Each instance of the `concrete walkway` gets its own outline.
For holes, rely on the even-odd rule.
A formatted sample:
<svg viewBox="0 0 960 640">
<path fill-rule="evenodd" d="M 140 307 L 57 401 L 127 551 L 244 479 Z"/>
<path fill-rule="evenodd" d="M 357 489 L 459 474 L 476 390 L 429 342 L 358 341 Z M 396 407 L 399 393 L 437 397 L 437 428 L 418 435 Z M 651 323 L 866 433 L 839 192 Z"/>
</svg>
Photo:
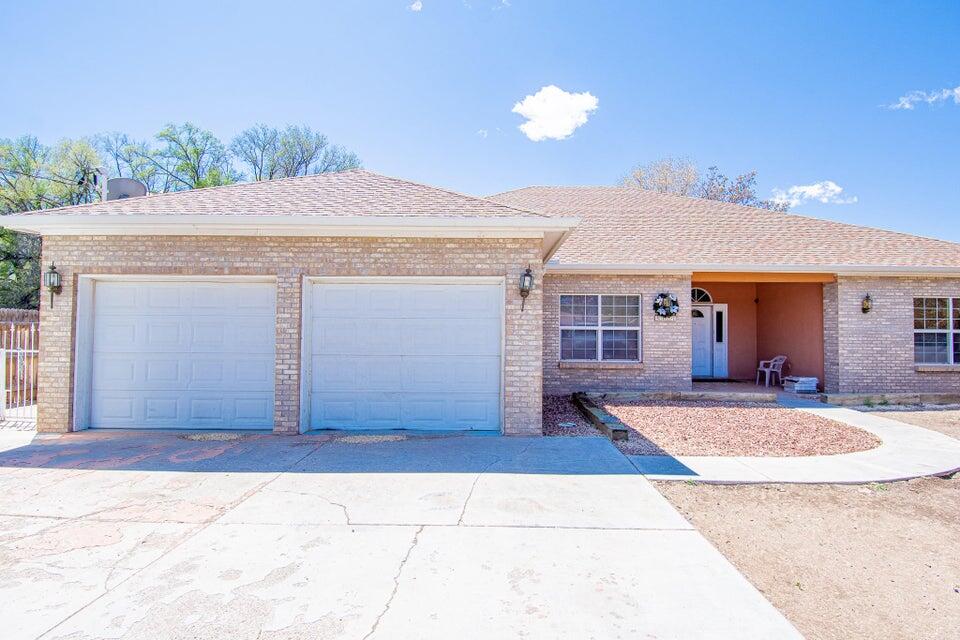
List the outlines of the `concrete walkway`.
<svg viewBox="0 0 960 640">
<path fill-rule="evenodd" d="M 0 436 L 0 617 L 3 637 L 19 639 L 92 638 L 368 639 L 515 638 L 545 639 L 631 638 L 764 640 L 801 638 L 793 626 L 604 439 L 598 438 L 385 437 L 279 436 L 252 433 L 227 441 L 195 440 L 170 432 L 82 433 L 32 440 L 15 433 Z"/>
<path fill-rule="evenodd" d="M 960 440 L 927 429 L 850 409 L 780 394 L 779 404 L 858 427 L 879 437 L 882 443 L 878 448 L 855 453 L 819 456 L 789 457 L 649 456 L 627 456 L 646 477 L 659 480 L 692 480 L 715 483 L 860 483 L 887 482 L 925 476 L 944 475 L 960 470 Z"/>
</svg>

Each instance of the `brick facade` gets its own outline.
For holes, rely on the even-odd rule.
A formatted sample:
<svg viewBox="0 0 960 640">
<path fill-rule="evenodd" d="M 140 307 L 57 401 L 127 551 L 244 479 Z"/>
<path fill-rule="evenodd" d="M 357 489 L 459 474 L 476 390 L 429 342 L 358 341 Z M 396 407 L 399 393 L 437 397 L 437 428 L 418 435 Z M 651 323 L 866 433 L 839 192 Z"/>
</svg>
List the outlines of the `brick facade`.
<svg viewBox="0 0 960 640">
<path fill-rule="evenodd" d="M 824 390 L 830 392 L 836 392 L 839 387 L 840 374 L 839 349 L 838 285 L 834 283 L 828 283 L 823 285 L 824 376 L 823 385 Z"/>
<path fill-rule="evenodd" d="M 691 281 L 689 276 L 663 275 L 625 276 L 549 274 L 545 277 L 543 311 L 544 323 L 543 350 L 544 390 L 547 395 L 567 394 L 576 391 L 653 390 L 681 390 L 691 388 L 691 319 L 689 307 Z M 610 363 L 561 363 L 559 337 L 559 298 L 561 294 L 600 294 L 641 295 L 641 363 L 635 365 Z M 681 312 L 673 318 L 656 318 L 652 308 L 654 297 L 661 292 L 675 293 L 680 301 Z"/>
<path fill-rule="evenodd" d="M 540 434 L 542 395 L 589 391 L 687 389 L 691 387 L 691 328 L 688 308 L 691 277 L 674 275 L 543 275 L 539 239 L 461 239 L 163 236 L 50 236 L 43 240 L 43 265 L 55 262 L 63 275 L 63 290 L 51 307 L 49 295 L 41 296 L 41 352 L 39 378 L 38 430 L 45 432 L 68 432 L 72 426 L 77 277 L 81 274 L 232 275 L 267 275 L 277 278 L 277 303 L 274 429 L 279 433 L 297 433 L 300 419 L 302 281 L 308 276 L 506 276 L 506 292 L 503 381 L 505 434 Z M 960 392 L 960 367 L 924 371 L 913 363 L 913 297 L 960 297 L 960 278 L 843 277 L 823 287 L 824 385 L 828 392 Z M 559 298 L 562 293 L 642 295 L 641 364 L 559 362 Z M 681 301 L 681 313 L 673 318 L 656 318 L 650 306 L 659 292 L 675 292 Z M 515 284 L 528 264 L 533 267 L 537 284 L 522 310 Z M 874 301 L 872 312 L 863 315 L 860 304 L 868 292 Z"/>
<path fill-rule="evenodd" d="M 931 367 L 940 371 L 923 371 L 914 364 L 913 323 L 913 298 L 918 297 L 960 297 L 960 279 L 932 278 L 868 277 L 841 277 L 835 285 L 826 285 L 824 291 L 825 353 L 827 363 L 826 390 L 831 392 L 850 393 L 906 392 L 960 392 L 960 367 L 952 371 L 950 367 Z M 867 315 L 861 312 L 861 301 L 869 292 L 874 307 Z"/>
<path fill-rule="evenodd" d="M 299 429 L 301 360 L 301 295 L 304 276 L 506 276 L 504 356 L 504 433 L 509 434 L 539 434 L 541 430 L 542 365 L 542 287 L 535 287 L 521 313 L 521 300 L 515 287 L 521 273 L 529 264 L 541 283 L 540 239 L 464 239 L 170 236 L 48 236 L 43 241 L 43 265 L 55 262 L 63 275 L 63 289 L 51 308 L 49 295 L 41 295 L 41 351 L 39 377 L 38 431 L 63 433 L 72 429 L 77 276 L 83 274 L 230 275 L 269 275 L 277 278 L 275 432 L 296 433 Z"/>
</svg>

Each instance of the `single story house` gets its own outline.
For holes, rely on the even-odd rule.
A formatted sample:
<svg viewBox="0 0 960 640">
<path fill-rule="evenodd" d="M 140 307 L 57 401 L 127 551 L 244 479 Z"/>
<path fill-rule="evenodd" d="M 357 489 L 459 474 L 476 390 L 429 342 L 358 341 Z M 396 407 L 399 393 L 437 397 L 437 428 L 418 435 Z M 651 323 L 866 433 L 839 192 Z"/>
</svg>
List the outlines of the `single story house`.
<svg viewBox="0 0 960 640">
<path fill-rule="evenodd" d="M 43 236 L 42 270 L 60 273 L 60 286 L 42 295 L 39 431 L 60 432 L 90 428 L 272 429 L 280 434 L 330 428 L 486 429 L 511 434 L 540 434 L 542 395 L 585 390 L 689 389 L 694 379 L 751 379 L 759 360 L 784 353 L 794 374 L 815 376 L 832 392 L 960 391 L 960 244 L 724 203 L 616 187 L 530 187 L 481 199 L 357 169 L 346 172 L 153 195 L 5 216 L 3 226 Z M 528 268 L 534 286 L 527 292 L 519 285 Z"/>
</svg>

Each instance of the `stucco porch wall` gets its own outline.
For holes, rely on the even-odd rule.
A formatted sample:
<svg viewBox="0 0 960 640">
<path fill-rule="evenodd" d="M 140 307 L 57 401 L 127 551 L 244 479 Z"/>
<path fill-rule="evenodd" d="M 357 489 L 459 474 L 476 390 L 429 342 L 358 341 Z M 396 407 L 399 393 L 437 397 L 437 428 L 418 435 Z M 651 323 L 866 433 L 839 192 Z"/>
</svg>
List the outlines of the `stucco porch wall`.
<svg viewBox="0 0 960 640">
<path fill-rule="evenodd" d="M 732 379 L 751 379 L 755 376 L 757 364 L 757 340 L 758 336 L 757 313 L 757 285 L 753 283 L 727 282 L 711 282 L 701 283 L 694 280 L 691 286 L 701 288 L 710 293 L 713 302 L 727 304 L 727 315 L 728 377 Z"/>
<path fill-rule="evenodd" d="M 548 394 L 565 394 L 579 391 L 658 390 L 682 390 L 691 388 L 691 351 L 690 276 L 666 275 L 618 275 L 547 274 L 544 279 L 543 294 L 543 376 L 544 392 Z M 637 364 L 603 363 L 560 363 L 559 299 L 561 294 L 600 294 L 641 295 L 642 362 Z M 675 293 L 680 301 L 681 312 L 673 318 L 656 318 L 652 307 L 654 298 L 661 292 Z"/>
<path fill-rule="evenodd" d="M 757 360 L 769 359 L 777 355 L 787 355 L 789 364 L 789 374 L 801 376 L 816 376 L 822 383 L 824 379 L 824 333 L 823 310 L 823 285 L 819 283 L 757 283 L 756 288 L 757 337 L 756 356 Z"/>
<path fill-rule="evenodd" d="M 960 367 L 932 367 L 939 370 L 924 371 L 914 363 L 913 324 L 913 298 L 918 297 L 960 297 L 960 279 L 940 278 L 858 277 L 840 276 L 836 285 L 829 285 L 825 288 L 824 303 L 825 344 L 827 392 L 846 393 L 915 392 L 960 392 Z M 869 293 L 873 301 L 873 309 L 864 315 L 861 310 L 862 299 Z"/>
<path fill-rule="evenodd" d="M 523 270 L 530 264 L 537 282 L 541 282 L 540 239 L 451 239 L 405 238 L 155 236 L 51 236 L 43 239 L 43 265 L 55 262 L 63 276 L 63 289 L 51 305 L 49 295 L 41 296 L 41 346 L 39 380 L 38 430 L 45 432 L 65 432 L 72 429 L 77 275 L 113 274 L 190 275 L 252 275 L 276 277 L 277 300 L 274 431 L 293 434 L 299 431 L 300 406 L 302 285 L 304 276 L 506 276 L 503 382 L 505 434 L 530 435 L 541 434 L 543 289 L 536 286 L 522 309 L 516 285 Z"/>
</svg>

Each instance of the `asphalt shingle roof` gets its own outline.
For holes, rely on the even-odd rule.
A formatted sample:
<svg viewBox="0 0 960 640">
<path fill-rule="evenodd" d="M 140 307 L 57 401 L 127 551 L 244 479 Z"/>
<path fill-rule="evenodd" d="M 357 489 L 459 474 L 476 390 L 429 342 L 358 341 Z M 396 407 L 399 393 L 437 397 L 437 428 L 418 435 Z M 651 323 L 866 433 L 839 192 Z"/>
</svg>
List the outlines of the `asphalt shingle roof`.
<svg viewBox="0 0 960 640">
<path fill-rule="evenodd" d="M 840 266 L 889 268 L 906 267 L 960 267 L 960 244 L 901 233 L 719 202 L 623 187 L 529 187 L 490 196 L 491 201 L 554 215 L 579 217 L 582 221 L 554 256 L 553 261 L 563 265 L 735 265 L 741 267 L 769 268 L 778 266 L 833 267 Z"/>
<path fill-rule="evenodd" d="M 153 215 L 270 216 L 310 216 L 331 217 L 354 216 L 455 217 L 526 217 L 541 218 L 545 216 L 484 199 L 358 169 L 348 171 L 198 189 L 29 212 L 21 215 L 79 215 L 102 216 Z"/>
</svg>

